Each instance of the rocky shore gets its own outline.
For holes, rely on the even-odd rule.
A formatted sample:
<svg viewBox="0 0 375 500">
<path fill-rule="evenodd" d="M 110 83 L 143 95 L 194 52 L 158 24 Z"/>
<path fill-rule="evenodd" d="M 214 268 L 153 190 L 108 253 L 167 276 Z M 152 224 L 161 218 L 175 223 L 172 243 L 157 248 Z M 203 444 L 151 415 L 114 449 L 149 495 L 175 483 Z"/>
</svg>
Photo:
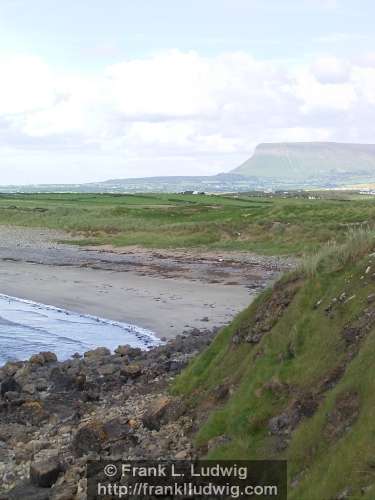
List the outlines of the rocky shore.
<svg viewBox="0 0 375 500">
<path fill-rule="evenodd" d="M 103 458 L 119 459 L 188 458 L 196 456 L 191 437 L 194 432 L 194 419 L 179 399 L 171 396 L 168 391 L 170 383 L 188 362 L 212 340 L 216 330 L 193 330 L 149 351 L 119 345 L 113 354 L 105 347 L 86 352 L 83 356 L 76 355 L 64 362 L 58 362 L 54 353 L 44 352 L 34 355 L 27 361 L 6 363 L 0 370 L 0 500 L 82 500 L 86 498 L 86 464 L 88 460 Z"/>
</svg>

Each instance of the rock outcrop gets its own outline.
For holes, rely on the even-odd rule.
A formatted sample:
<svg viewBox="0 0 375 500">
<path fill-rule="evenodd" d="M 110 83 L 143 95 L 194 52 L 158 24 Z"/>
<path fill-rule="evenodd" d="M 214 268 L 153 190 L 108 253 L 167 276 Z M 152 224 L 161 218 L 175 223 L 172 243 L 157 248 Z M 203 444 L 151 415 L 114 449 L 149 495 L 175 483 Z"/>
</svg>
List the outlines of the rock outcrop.
<svg viewBox="0 0 375 500">
<path fill-rule="evenodd" d="M 85 467 L 87 460 L 100 458 L 127 459 L 166 458 L 189 458 L 195 454 L 190 437 L 193 427 L 192 418 L 178 399 L 170 396 L 167 390 L 170 381 L 187 364 L 189 360 L 209 343 L 215 332 L 196 330 L 185 336 L 181 336 L 147 352 L 127 346 L 119 346 L 113 354 L 105 348 L 98 348 L 88 352 L 82 357 L 77 354 L 67 361 L 59 362 L 53 353 L 41 353 L 33 355 L 29 361 L 9 362 L 0 369 L 0 500 L 27 499 L 79 500 L 86 498 Z"/>
</svg>

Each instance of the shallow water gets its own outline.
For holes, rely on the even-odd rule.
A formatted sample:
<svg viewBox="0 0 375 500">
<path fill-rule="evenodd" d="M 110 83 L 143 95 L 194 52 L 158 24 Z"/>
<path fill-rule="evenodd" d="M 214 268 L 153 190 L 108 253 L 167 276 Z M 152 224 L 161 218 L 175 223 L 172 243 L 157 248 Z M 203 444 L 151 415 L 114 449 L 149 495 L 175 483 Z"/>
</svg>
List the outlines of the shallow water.
<svg viewBox="0 0 375 500">
<path fill-rule="evenodd" d="M 118 346 L 126 344 L 135 347 L 146 349 L 161 343 L 152 332 L 133 325 L 103 319 L 87 315 L 82 315 L 54 307 L 0 294 L 0 366 L 10 360 L 23 360 L 40 351 L 50 351 L 55 352 L 59 360 L 64 360 L 77 352 L 81 354 L 88 350 L 100 346 L 105 346 L 112 350 Z"/>
</svg>

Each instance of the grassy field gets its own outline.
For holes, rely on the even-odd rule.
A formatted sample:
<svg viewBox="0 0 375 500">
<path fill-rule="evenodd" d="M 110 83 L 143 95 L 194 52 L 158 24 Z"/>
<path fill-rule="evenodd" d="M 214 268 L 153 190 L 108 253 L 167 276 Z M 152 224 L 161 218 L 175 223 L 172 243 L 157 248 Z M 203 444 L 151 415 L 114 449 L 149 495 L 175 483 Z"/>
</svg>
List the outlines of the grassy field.
<svg viewBox="0 0 375 500">
<path fill-rule="evenodd" d="M 375 226 L 375 200 L 340 196 L 335 193 L 330 200 L 327 194 L 323 199 L 285 198 L 276 196 L 250 197 L 245 195 L 233 196 L 161 194 L 153 195 L 35 194 L 0 195 L 0 224 L 7 224 L 36 227 L 45 227 L 66 230 L 79 237 L 78 244 L 112 244 L 116 246 L 137 245 L 156 248 L 190 248 L 194 247 L 211 249 L 252 251 L 267 254 L 299 254 L 316 250 L 324 243 L 331 240 L 343 241 L 349 228 L 361 225 Z"/>
<path fill-rule="evenodd" d="M 373 437 L 375 433 L 375 366 L 373 361 L 375 345 L 375 258 L 375 231 L 360 231 L 351 234 L 345 244 L 324 248 L 309 266 L 306 261 L 299 269 L 285 276 L 271 289 L 265 291 L 227 327 L 223 329 L 205 352 L 193 361 L 175 382 L 174 392 L 184 396 L 189 403 L 204 415 L 210 415 L 197 434 L 196 443 L 203 453 L 214 459 L 260 459 L 283 458 L 288 460 L 289 487 L 288 498 L 298 500 L 345 498 L 374 499 L 375 483 Z M 340 496 L 344 490 L 351 493 L 347 496 Z"/>
</svg>

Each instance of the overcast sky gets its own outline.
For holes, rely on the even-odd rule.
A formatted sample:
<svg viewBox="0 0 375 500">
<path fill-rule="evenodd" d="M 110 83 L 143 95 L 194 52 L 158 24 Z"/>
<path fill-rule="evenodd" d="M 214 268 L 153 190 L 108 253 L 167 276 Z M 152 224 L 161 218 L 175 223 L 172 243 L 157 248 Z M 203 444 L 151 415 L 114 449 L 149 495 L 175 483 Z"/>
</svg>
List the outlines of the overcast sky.
<svg viewBox="0 0 375 500">
<path fill-rule="evenodd" d="M 210 174 L 230 170 L 249 157 L 257 143 L 281 141 L 316 141 L 375 142 L 375 4 L 373 0 L 6 0 L 0 1 L 0 183 L 78 182 L 153 175 Z"/>
</svg>

